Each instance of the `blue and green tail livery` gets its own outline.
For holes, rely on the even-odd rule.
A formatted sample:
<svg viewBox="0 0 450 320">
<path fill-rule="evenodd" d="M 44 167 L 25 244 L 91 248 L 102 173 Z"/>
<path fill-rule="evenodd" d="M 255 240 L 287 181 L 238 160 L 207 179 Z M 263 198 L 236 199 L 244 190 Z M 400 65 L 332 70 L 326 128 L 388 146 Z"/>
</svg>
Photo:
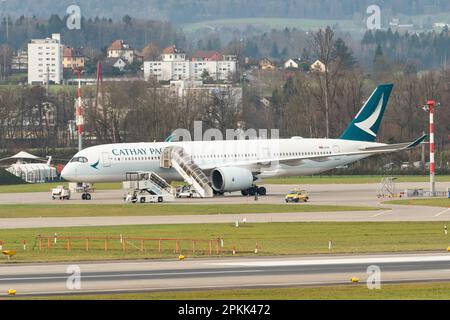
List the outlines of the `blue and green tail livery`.
<svg viewBox="0 0 450 320">
<path fill-rule="evenodd" d="M 384 84 L 378 86 L 364 105 L 354 119 L 341 136 L 340 139 L 347 140 L 361 141 L 374 142 L 377 134 L 389 99 L 394 84 Z"/>
</svg>

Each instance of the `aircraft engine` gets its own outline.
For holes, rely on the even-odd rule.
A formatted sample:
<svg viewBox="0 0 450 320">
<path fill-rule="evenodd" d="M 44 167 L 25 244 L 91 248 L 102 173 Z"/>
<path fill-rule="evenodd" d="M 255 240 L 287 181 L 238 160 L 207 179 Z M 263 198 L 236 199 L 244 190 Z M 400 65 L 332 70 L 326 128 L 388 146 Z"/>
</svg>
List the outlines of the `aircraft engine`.
<svg viewBox="0 0 450 320">
<path fill-rule="evenodd" d="M 249 188 L 253 185 L 253 174 L 248 169 L 236 167 L 224 167 L 222 168 L 215 168 L 211 173 L 211 180 L 212 186 L 215 191 L 222 192 L 229 192 L 236 191 L 245 190 Z"/>
</svg>

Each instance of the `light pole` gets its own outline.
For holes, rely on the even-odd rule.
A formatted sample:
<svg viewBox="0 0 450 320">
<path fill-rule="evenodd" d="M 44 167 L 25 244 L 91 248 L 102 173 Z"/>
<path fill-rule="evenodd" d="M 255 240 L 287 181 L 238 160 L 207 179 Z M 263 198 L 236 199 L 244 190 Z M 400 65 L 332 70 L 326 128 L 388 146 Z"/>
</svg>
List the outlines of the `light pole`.
<svg viewBox="0 0 450 320">
<path fill-rule="evenodd" d="M 423 108 L 424 110 L 429 112 L 429 126 L 430 140 L 429 144 L 430 156 L 430 164 L 429 168 L 430 174 L 430 190 L 431 196 L 435 196 L 435 141 L 434 134 L 435 130 L 434 121 L 434 113 L 435 107 L 440 106 L 440 103 L 436 103 L 435 100 L 428 100 L 426 104 Z"/>
</svg>

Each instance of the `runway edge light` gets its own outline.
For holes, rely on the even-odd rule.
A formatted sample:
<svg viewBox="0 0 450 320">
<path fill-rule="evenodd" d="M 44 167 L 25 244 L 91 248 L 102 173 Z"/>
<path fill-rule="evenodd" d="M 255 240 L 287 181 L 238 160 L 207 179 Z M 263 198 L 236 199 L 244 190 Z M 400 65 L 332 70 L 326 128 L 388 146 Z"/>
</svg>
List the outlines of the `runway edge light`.
<svg viewBox="0 0 450 320">
<path fill-rule="evenodd" d="M 358 283 L 359 282 L 359 278 L 355 277 L 352 277 L 351 280 L 352 283 Z"/>
<path fill-rule="evenodd" d="M 17 291 L 13 289 L 8 289 L 7 293 L 9 296 L 13 296 L 16 295 Z"/>
</svg>

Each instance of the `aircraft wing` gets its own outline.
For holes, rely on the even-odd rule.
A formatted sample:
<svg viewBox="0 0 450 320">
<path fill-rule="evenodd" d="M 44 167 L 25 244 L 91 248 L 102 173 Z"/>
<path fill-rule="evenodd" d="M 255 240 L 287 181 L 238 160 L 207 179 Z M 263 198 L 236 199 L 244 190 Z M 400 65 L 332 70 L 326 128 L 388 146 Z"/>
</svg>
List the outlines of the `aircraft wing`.
<svg viewBox="0 0 450 320">
<path fill-rule="evenodd" d="M 255 160 L 249 160 L 230 162 L 223 166 L 240 166 L 263 165 L 273 162 L 277 162 L 281 164 L 297 164 L 303 160 L 310 160 L 320 162 L 327 161 L 328 159 L 342 156 L 365 155 L 371 155 L 396 152 L 407 150 L 414 148 L 424 141 L 427 135 L 424 135 L 413 142 L 396 144 L 387 144 L 382 146 L 372 147 L 364 147 L 357 151 L 347 152 L 342 152 L 323 155 L 292 156 L 281 157 Z M 213 166 L 199 166 L 204 170 L 209 170 L 218 167 L 215 165 Z"/>
</svg>

